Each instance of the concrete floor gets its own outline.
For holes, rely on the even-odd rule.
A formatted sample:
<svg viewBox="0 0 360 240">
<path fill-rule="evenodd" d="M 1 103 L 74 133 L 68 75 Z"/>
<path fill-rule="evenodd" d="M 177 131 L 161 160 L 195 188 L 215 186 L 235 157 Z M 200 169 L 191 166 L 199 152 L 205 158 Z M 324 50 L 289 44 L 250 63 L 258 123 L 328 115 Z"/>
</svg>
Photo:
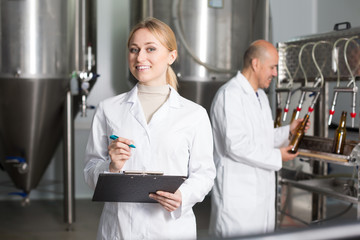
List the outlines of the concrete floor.
<svg viewBox="0 0 360 240">
<path fill-rule="evenodd" d="M 29 205 L 23 207 L 20 200 L 8 200 L 0 201 L 0 240 L 71 240 L 96 239 L 96 235 L 103 204 L 99 202 L 93 202 L 89 199 L 78 199 L 75 204 L 76 216 L 75 222 L 71 226 L 72 230 L 68 230 L 69 226 L 64 222 L 63 205 L 63 200 L 31 200 Z M 195 205 L 194 210 L 197 219 L 198 239 L 209 239 L 208 232 L 210 213 L 210 198 L 206 197 L 204 201 Z M 309 227 L 286 217 L 285 217 L 280 230 L 288 229 L 294 231 L 298 229 L 305 229 Z M 346 208 L 347 204 L 339 205 L 339 202 L 333 202 L 328 205 L 328 211 L 330 217 Z M 356 219 L 356 206 L 340 218 L 335 219 L 335 222 L 341 223 L 347 220 Z M 263 239 L 259 236 L 253 236 L 257 239 Z"/>
<path fill-rule="evenodd" d="M 32 200 L 28 206 L 22 206 L 20 201 L 0 201 L 0 239 L 5 240 L 43 240 L 47 239 L 58 240 L 91 239 L 96 239 L 96 231 L 102 208 L 102 203 L 91 202 L 91 200 L 76 200 L 76 222 L 72 224 L 72 231 L 68 231 L 68 224 L 64 223 L 63 204 L 61 200 Z"/>
<path fill-rule="evenodd" d="M 96 235 L 103 204 L 98 202 L 93 202 L 89 199 L 76 200 L 75 206 L 76 214 L 75 223 L 72 224 L 72 230 L 68 231 L 68 224 L 64 223 L 63 204 L 62 200 L 32 200 L 28 206 L 22 206 L 20 201 L 0 201 L 0 240 L 71 240 L 96 239 Z M 194 211 L 197 217 L 198 235 L 199 240 L 207 238 L 208 225 L 208 221 L 210 214 L 210 201 L 207 197 L 204 202 L 195 206 Z"/>
</svg>

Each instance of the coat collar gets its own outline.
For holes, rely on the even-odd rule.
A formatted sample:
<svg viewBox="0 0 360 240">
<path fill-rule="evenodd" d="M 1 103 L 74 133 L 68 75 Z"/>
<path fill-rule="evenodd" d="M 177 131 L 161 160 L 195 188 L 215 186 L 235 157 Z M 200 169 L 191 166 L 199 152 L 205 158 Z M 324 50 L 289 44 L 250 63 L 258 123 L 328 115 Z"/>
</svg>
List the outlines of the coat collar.
<svg viewBox="0 0 360 240">
<path fill-rule="evenodd" d="M 176 92 L 177 91 L 170 86 L 169 86 L 171 90 L 170 95 L 168 99 L 160 109 L 158 109 L 157 114 L 153 114 L 153 119 L 147 124 L 144 114 L 142 110 L 140 102 L 137 95 L 138 93 L 138 86 L 136 83 L 135 87 L 128 92 L 126 94 L 124 103 L 128 103 L 131 104 L 129 111 L 131 115 L 135 116 L 134 117 L 145 130 L 150 141 L 150 134 L 149 127 L 152 123 L 154 118 L 160 119 L 166 115 L 160 113 L 165 113 L 169 111 L 169 108 L 178 108 L 182 107 L 181 98 L 181 96 Z M 161 116 L 159 118 L 159 112 Z"/>
<path fill-rule="evenodd" d="M 239 71 L 238 72 L 236 76 L 237 81 L 240 85 L 242 89 L 243 89 L 245 93 L 250 94 L 255 94 L 255 91 L 249 82 L 248 79 L 246 79 L 244 75 Z"/>
<path fill-rule="evenodd" d="M 167 101 L 170 107 L 178 108 L 182 107 L 181 98 L 181 97 L 177 91 L 172 87 L 169 85 L 168 85 L 171 91 L 169 97 Z M 127 94 L 125 100 L 125 102 L 132 103 L 136 103 L 138 100 L 138 84 L 136 84 Z"/>
</svg>

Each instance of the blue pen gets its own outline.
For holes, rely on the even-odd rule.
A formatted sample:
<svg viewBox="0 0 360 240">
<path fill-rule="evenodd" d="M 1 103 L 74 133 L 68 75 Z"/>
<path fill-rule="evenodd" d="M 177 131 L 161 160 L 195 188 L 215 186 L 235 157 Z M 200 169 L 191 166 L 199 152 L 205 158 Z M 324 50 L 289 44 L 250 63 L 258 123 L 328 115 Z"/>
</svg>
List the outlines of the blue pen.
<svg viewBox="0 0 360 240">
<path fill-rule="evenodd" d="M 119 137 L 115 135 L 111 135 L 110 138 L 110 139 L 115 140 Z M 128 145 L 128 146 L 132 148 L 137 148 L 132 144 Z"/>
</svg>

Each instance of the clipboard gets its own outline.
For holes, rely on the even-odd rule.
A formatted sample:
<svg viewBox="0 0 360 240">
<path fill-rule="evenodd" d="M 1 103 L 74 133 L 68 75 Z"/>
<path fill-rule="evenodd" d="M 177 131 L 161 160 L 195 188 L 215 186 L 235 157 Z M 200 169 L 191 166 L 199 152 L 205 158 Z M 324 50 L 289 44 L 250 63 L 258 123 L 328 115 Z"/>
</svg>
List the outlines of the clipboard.
<svg viewBox="0 0 360 240">
<path fill-rule="evenodd" d="M 154 193 L 159 190 L 174 193 L 186 179 L 186 177 L 182 176 L 151 174 L 134 174 L 112 173 L 100 173 L 98 179 L 92 201 L 109 202 L 126 202 L 149 203 L 156 203 L 158 202 L 148 197 L 149 193 Z"/>
</svg>

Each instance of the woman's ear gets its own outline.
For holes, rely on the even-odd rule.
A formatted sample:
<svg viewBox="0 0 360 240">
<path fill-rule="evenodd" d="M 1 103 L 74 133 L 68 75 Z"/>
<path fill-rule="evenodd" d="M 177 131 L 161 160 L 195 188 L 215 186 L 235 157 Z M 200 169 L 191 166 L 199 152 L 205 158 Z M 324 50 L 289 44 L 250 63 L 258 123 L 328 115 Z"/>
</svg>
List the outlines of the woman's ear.
<svg viewBox="0 0 360 240">
<path fill-rule="evenodd" d="M 171 65 L 172 65 L 175 60 L 176 60 L 177 56 L 177 50 L 172 50 L 174 51 L 170 51 L 169 56 L 169 60 L 168 64 Z"/>
</svg>

